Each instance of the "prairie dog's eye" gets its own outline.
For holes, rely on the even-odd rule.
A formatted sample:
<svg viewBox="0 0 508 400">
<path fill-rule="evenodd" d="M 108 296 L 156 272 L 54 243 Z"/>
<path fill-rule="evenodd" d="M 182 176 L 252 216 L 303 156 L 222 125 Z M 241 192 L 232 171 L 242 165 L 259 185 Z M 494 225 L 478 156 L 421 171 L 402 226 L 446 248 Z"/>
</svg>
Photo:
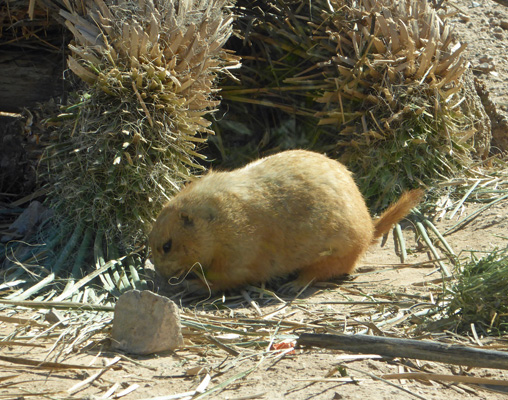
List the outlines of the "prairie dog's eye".
<svg viewBox="0 0 508 400">
<path fill-rule="evenodd" d="M 169 253 L 171 249 L 172 245 L 172 239 L 169 240 L 164 244 L 162 248 L 165 254 Z"/>
</svg>

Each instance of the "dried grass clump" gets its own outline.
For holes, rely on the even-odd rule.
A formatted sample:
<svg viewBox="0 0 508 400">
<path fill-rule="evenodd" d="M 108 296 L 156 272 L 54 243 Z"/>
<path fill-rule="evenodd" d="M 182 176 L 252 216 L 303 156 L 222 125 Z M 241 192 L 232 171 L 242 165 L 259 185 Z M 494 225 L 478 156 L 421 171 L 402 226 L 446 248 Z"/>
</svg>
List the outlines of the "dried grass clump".
<svg viewBox="0 0 508 400">
<path fill-rule="evenodd" d="M 227 11 L 228 0 L 186 0 L 122 1 L 106 2 L 95 0 L 86 3 L 87 16 L 79 16 L 81 2 L 77 2 L 72 12 L 60 11 L 75 38 L 68 61 L 69 68 L 87 84 L 83 92 L 75 98 L 60 117 L 61 124 L 43 161 L 52 204 L 62 216 L 73 224 L 84 224 L 104 233 L 107 240 L 121 242 L 120 248 L 131 249 L 143 238 L 143 234 L 162 205 L 200 166 L 194 159 L 204 157 L 199 152 L 199 146 L 211 132 L 204 116 L 218 105 L 219 101 L 214 95 L 214 80 L 218 72 L 237 63 L 237 59 L 222 49 L 232 30 L 232 15 Z"/>
<path fill-rule="evenodd" d="M 449 315 L 456 319 L 459 330 L 470 330 L 472 324 L 488 334 L 504 334 L 508 332 L 508 247 L 501 250 L 497 250 L 479 259 L 473 256 L 470 262 L 464 265 L 456 283 L 450 288 L 451 300 L 447 308 Z"/>
</svg>

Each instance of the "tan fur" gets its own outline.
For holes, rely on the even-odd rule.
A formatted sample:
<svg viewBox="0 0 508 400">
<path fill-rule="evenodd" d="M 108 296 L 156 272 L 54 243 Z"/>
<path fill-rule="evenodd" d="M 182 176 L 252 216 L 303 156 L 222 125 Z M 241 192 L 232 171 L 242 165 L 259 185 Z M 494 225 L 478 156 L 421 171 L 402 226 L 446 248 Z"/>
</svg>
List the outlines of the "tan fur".
<svg viewBox="0 0 508 400">
<path fill-rule="evenodd" d="M 226 289 L 250 283 L 262 282 L 299 270 L 298 282 L 303 285 L 313 279 L 323 280 L 353 272 L 359 259 L 375 239 L 389 230 L 391 226 L 405 216 L 422 198 L 423 190 L 417 190 L 405 193 L 398 202 L 391 206 L 374 222 L 350 173 L 342 164 L 317 153 L 293 149 L 254 162 L 231 172 L 212 172 L 187 186 L 165 206 L 154 224 L 149 240 L 156 269 L 164 278 L 177 277 L 194 267 L 201 266 L 212 289 Z"/>
</svg>

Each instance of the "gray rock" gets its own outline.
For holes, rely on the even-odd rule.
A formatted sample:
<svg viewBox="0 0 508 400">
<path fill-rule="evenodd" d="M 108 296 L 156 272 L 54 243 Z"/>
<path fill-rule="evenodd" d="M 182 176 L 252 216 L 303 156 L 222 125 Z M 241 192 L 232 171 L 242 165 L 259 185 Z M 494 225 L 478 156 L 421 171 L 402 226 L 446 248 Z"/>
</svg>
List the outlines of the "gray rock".
<svg viewBox="0 0 508 400">
<path fill-rule="evenodd" d="M 166 297 L 160 296 L 149 291 L 132 290 L 125 293 L 120 296 L 115 307 L 112 335 L 112 348 L 135 354 L 150 354 L 178 348 L 183 346 L 179 311 L 175 303 Z"/>
</svg>

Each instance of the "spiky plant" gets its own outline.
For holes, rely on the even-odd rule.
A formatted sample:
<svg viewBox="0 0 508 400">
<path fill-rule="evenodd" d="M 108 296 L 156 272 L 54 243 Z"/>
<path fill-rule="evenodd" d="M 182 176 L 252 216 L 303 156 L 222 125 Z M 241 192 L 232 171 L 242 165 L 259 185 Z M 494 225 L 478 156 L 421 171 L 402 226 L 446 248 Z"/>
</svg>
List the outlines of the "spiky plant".
<svg viewBox="0 0 508 400">
<path fill-rule="evenodd" d="M 219 104 L 214 83 L 217 73 L 238 63 L 238 58 L 222 49 L 232 30 L 232 16 L 228 9 L 228 0 L 151 0 L 113 1 L 91 0 L 86 2 L 75 1 L 72 10 L 60 12 L 74 36 L 68 63 L 71 70 L 86 83 L 82 91 L 75 95 L 58 120 L 59 125 L 41 163 L 41 171 L 47 183 L 49 205 L 54 209 L 59 225 L 57 232 L 66 232 L 62 237 L 57 235 L 54 240 L 46 238 L 46 256 L 55 250 L 46 262 L 54 273 L 65 267 L 76 277 L 92 247 L 97 267 L 102 267 L 107 260 L 122 256 L 139 247 L 156 214 L 182 183 L 202 168 L 196 160 L 202 158 L 199 147 L 210 133 L 209 122 L 203 117 Z M 129 260 L 129 267 L 137 263 Z"/>
<path fill-rule="evenodd" d="M 241 100 L 252 115 L 272 114 L 271 118 L 256 118 L 253 124 L 266 123 L 258 128 L 266 148 L 280 148 L 283 142 L 277 135 L 292 120 L 296 120 L 296 140 L 287 142 L 332 153 L 343 161 L 356 173 L 362 190 L 375 208 L 383 207 L 397 196 L 402 189 L 454 175 L 470 163 L 472 155 L 484 156 L 488 153 L 490 132 L 480 131 L 489 124 L 477 125 L 477 119 L 486 119 L 473 88 L 465 82 L 470 79 L 465 72 L 468 66 L 461 54 L 465 46 L 454 41 L 451 26 L 424 0 L 367 0 L 361 1 L 333 0 L 264 2 L 244 0 L 236 3 L 243 15 L 246 48 L 238 50 L 244 58 L 244 73 L 239 77 L 244 87 L 225 87 L 225 98 L 231 101 L 223 106 L 233 107 Z M 240 121 L 249 118 L 238 113 L 230 113 Z M 227 120 L 220 128 L 227 131 L 231 122 Z"/>
<path fill-rule="evenodd" d="M 467 99 L 475 93 L 468 93 L 464 81 L 468 63 L 461 55 L 465 46 L 454 42 L 451 28 L 426 1 L 412 0 L 397 2 L 390 0 L 364 0 L 352 5 L 346 5 L 341 0 L 330 1 L 336 12 L 332 16 L 332 28 L 327 32 L 336 44 L 337 54 L 326 67 L 328 86 L 316 101 L 326 104 L 326 109 L 319 113 L 320 124 L 332 124 L 338 128 L 337 151 L 345 162 L 358 172 L 360 183 L 367 197 L 379 198 L 376 205 L 384 205 L 392 199 L 397 187 L 407 188 L 419 183 L 452 176 L 470 163 L 472 154 L 476 151 L 481 155 L 487 155 L 489 148 L 489 140 L 479 142 L 475 124 L 478 113 Z"/>
<path fill-rule="evenodd" d="M 203 158 L 197 147 L 210 132 L 208 121 L 202 117 L 220 103 L 213 95 L 213 81 L 218 70 L 233 59 L 221 49 L 231 33 L 231 16 L 225 11 L 226 0 L 206 1 L 139 1 L 106 3 L 95 0 L 87 18 L 62 11 L 67 26 L 74 33 L 75 43 L 70 45 L 72 54 L 67 61 L 71 70 L 89 85 L 74 104 L 67 108 L 72 114 L 71 121 L 62 126 L 53 146 L 48 149 L 46 161 L 52 204 L 67 218 L 93 225 L 104 231 L 108 240 L 121 240 L 125 248 L 132 248 L 142 236 L 143 232 L 163 203 L 179 188 L 182 181 L 190 178 L 193 168 L 200 168 L 194 158 Z"/>
</svg>

